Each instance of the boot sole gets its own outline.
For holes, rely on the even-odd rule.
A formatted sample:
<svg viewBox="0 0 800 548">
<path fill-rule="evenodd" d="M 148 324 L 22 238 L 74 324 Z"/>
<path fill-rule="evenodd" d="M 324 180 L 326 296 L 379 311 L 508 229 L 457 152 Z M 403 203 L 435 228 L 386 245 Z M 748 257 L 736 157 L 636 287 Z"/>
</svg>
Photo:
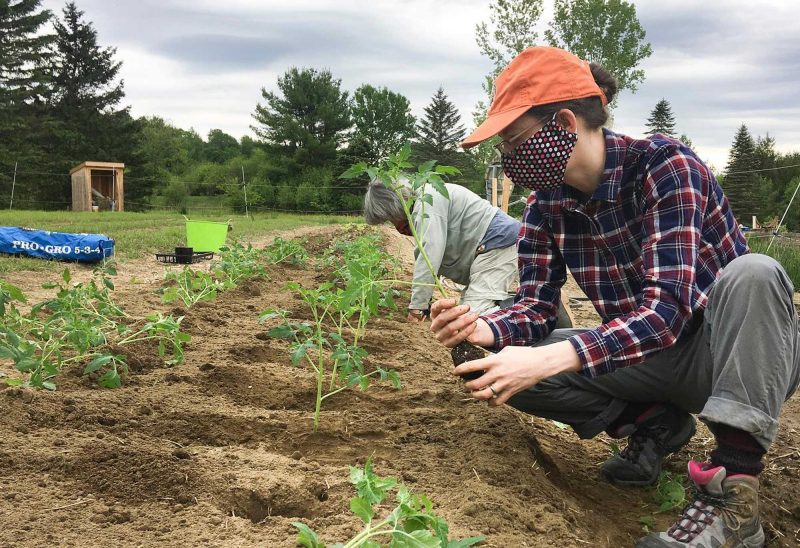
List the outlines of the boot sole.
<svg viewBox="0 0 800 548">
<path fill-rule="evenodd" d="M 607 473 L 601 469 L 602 474 L 608 482 L 614 485 L 625 487 L 647 487 L 656 484 L 662 469 L 661 461 L 659 462 L 652 475 L 648 478 L 639 480 L 620 480 Z M 696 426 L 694 418 L 690 416 L 691 420 L 687 422 L 687 427 L 682 431 L 678 433 L 682 441 L 676 442 L 675 444 L 665 447 L 666 452 L 662 457 L 677 451 L 686 445 L 696 433 Z"/>
</svg>

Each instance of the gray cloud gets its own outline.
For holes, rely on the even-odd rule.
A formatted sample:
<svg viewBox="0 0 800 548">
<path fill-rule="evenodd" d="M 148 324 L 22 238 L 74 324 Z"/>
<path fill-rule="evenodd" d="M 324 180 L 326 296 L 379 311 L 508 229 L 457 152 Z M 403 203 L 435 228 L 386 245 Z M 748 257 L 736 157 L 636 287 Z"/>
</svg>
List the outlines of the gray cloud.
<svg viewBox="0 0 800 548">
<path fill-rule="evenodd" d="M 222 71 L 237 71 L 243 69 L 251 69 L 275 64 L 292 49 L 283 37 L 268 37 L 256 38 L 225 35 L 192 35 L 183 37 L 171 38 L 156 45 L 154 51 L 176 60 L 186 63 L 194 69 Z"/>
<path fill-rule="evenodd" d="M 351 91 L 363 83 L 386 86 L 409 97 L 415 114 L 420 114 L 440 84 L 460 109 L 465 125 L 470 125 L 474 102 L 484 98 L 481 83 L 491 66 L 475 47 L 474 25 L 488 16 L 488 0 L 342 0 L 334 4 L 320 0 L 295 0 L 291 5 L 281 0 L 229 0 L 221 5 L 207 0 L 141 0 L 135 1 L 77 0 L 95 26 L 102 44 L 117 46 L 130 103 L 136 115 L 157 114 L 183 127 L 193 126 L 203 134 L 216 126 L 238 137 L 247 133 L 261 86 L 274 91 L 277 78 L 291 66 L 327 68 Z M 671 102 L 679 130 L 687 133 L 718 167 L 724 166 L 732 136 L 743 122 L 756 134 L 772 133 L 781 147 L 800 148 L 798 100 L 800 87 L 800 45 L 794 3 L 788 0 L 759 3 L 743 0 L 719 0 L 701 3 L 691 0 L 652 1 L 634 0 L 639 18 L 653 47 L 653 55 L 642 64 L 648 76 L 637 94 L 622 93 L 614 117 L 617 131 L 641 136 L 648 113 L 662 96 Z M 59 13 L 63 0 L 44 0 L 45 6 Z"/>
</svg>

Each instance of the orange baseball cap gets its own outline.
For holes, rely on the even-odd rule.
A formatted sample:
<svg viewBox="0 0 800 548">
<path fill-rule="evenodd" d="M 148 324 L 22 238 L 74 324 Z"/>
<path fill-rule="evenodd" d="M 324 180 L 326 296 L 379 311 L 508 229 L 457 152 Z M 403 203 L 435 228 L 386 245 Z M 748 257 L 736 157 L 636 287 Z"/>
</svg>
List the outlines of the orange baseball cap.
<svg viewBox="0 0 800 548">
<path fill-rule="evenodd" d="M 595 96 L 600 98 L 604 107 L 607 103 L 605 95 L 596 83 L 591 73 L 589 63 L 562 49 L 551 47 L 530 47 L 521 52 L 498 76 L 495 81 L 495 95 L 488 113 L 487 119 L 470 135 L 462 143 L 462 147 L 469 148 L 497 134 L 534 106 Z"/>
</svg>

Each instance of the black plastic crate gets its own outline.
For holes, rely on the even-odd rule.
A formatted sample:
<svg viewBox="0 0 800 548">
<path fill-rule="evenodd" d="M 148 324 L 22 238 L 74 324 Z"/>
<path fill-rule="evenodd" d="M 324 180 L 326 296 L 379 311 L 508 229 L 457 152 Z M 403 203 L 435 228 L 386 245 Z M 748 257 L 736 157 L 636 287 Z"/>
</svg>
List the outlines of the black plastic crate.
<svg viewBox="0 0 800 548">
<path fill-rule="evenodd" d="M 156 258 L 159 262 L 173 264 L 192 264 L 203 261 L 213 259 L 214 253 L 212 252 L 193 252 L 190 263 L 186 263 L 178 260 L 180 258 L 174 253 L 157 253 Z"/>
</svg>

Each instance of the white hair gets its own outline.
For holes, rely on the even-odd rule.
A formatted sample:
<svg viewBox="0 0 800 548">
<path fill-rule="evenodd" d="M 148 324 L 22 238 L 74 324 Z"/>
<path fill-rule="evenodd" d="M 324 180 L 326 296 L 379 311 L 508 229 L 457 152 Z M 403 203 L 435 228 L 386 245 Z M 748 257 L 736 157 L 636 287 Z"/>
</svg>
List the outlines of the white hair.
<svg viewBox="0 0 800 548">
<path fill-rule="evenodd" d="M 405 214 L 401 200 L 395 191 L 385 186 L 381 179 L 376 178 L 369 183 L 364 200 L 364 214 L 366 222 L 371 225 L 382 224 L 386 222 L 393 222 L 405 219 Z M 398 179 L 400 193 L 406 201 L 411 195 L 411 190 L 406 178 Z"/>
</svg>

